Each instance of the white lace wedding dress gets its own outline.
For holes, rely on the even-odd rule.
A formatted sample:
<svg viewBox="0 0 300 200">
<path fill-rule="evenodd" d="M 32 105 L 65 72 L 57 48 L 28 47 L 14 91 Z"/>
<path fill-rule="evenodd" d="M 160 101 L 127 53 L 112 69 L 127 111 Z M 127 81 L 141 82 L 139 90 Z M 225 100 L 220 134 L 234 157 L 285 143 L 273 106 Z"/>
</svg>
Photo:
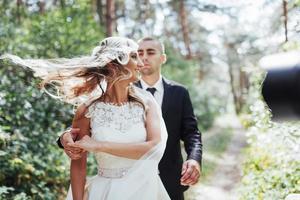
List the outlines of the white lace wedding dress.
<svg viewBox="0 0 300 200">
<path fill-rule="evenodd" d="M 152 149 L 139 160 L 134 160 L 116 156 L 101 152 L 95 153 L 98 166 L 98 174 L 92 178 L 88 178 L 86 182 L 85 199 L 92 200 L 168 200 L 170 199 L 162 183 L 158 174 L 158 163 L 162 156 L 165 147 L 166 137 L 166 132 L 164 123 L 162 120 L 162 142 Z M 145 116 L 145 112 L 142 106 L 137 103 L 128 103 L 118 106 L 101 102 L 97 102 L 90 105 L 86 117 L 90 118 L 91 130 L 91 137 L 99 141 L 106 141 L 122 143 L 142 142 L 146 140 Z M 72 200 L 71 186 L 66 200 Z"/>
</svg>

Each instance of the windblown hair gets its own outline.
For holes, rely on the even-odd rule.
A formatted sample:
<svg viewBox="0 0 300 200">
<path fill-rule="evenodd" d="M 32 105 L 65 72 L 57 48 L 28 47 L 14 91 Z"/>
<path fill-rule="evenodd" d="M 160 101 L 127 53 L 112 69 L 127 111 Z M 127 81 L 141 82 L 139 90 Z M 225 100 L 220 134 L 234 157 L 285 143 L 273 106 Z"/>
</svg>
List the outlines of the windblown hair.
<svg viewBox="0 0 300 200">
<path fill-rule="evenodd" d="M 103 88 L 104 83 L 107 83 L 110 88 L 118 81 L 130 79 L 132 75 L 130 71 L 124 67 L 129 61 L 131 52 L 137 52 L 138 47 L 137 43 L 130 39 L 121 37 L 108 37 L 101 41 L 99 45 L 94 48 L 90 56 L 79 57 L 68 59 L 62 58 L 45 60 L 47 59 L 22 59 L 18 56 L 7 54 L 1 56 L 0 60 L 6 60 L 10 61 L 12 65 L 33 69 L 35 76 L 42 78 L 41 87 L 46 93 L 53 97 L 74 105 L 79 105 L 88 101 L 100 99 L 108 95 L 106 91 Z M 141 103 L 145 109 L 144 101 L 136 95 L 133 88 L 130 86 L 129 93 L 129 101 L 135 101 Z"/>
<path fill-rule="evenodd" d="M 115 83 L 119 81 L 124 80 L 131 78 L 132 73 L 121 65 L 117 60 L 115 60 L 102 67 L 80 68 L 76 70 L 62 70 L 55 72 L 51 73 L 45 77 L 42 81 L 40 85 L 41 89 L 45 91 L 52 97 L 61 97 L 67 102 L 71 102 L 75 99 L 79 97 L 85 96 L 89 96 L 96 91 L 99 94 L 99 88 L 101 91 L 100 95 L 97 95 L 97 100 L 98 100 L 109 94 L 107 94 L 102 85 L 105 82 L 109 83 L 109 86 L 112 87 Z M 143 99 L 136 95 L 135 91 L 133 87 L 129 87 L 129 92 L 128 97 L 129 101 L 134 102 L 140 103 L 145 110 L 145 105 Z M 67 86 L 68 80 L 69 78 L 74 83 L 74 78 L 78 79 L 78 84 L 70 86 Z M 49 86 L 54 86 L 57 92 L 57 95 L 53 95 L 47 88 Z M 76 101 L 74 105 L 77 105 Z"/>
</svg>

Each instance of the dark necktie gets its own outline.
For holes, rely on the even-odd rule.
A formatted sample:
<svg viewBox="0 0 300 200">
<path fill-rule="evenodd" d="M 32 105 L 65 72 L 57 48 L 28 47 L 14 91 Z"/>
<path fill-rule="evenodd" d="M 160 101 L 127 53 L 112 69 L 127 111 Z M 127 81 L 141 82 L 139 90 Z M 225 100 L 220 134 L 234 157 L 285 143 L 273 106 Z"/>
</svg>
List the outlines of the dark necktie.
<svg viewBox="0 0 300 200">
<path fill-rule="evenodd" d="M 156 88 L 152 88 L 154 87 L 150 88 L 145 89 L 152 94 L 154 96 L 155 91 L 156 93 Z"/>
</svg>

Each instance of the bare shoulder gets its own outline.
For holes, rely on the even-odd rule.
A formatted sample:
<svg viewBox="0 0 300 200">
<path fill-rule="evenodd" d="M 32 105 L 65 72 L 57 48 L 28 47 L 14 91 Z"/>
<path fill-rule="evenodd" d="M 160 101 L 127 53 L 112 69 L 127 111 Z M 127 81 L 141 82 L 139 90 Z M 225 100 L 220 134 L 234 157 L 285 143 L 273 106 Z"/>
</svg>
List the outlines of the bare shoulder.
<svg viewBox="0 0 300 200">
<path fill-rule="evenodd" d="M 72 126 L 74 128 L 79 128 L 80 130 L 78 137 L 80 138 L 84 136 L 85 135 L 90 135 L 90 119 L 86 117 L 85 116 L 86 112 L 88 108 L 89 107 L 83 104 L 77 108 L 75 115 L 73 119 Z"/>
<path fill-rule="evenodd" d="M 82 104 L 79 106 L 78 107 L 74 116 L 74 120 L 78 121 L 79 120 L 89 120 L 89 119 L 85 117 L 85 115 L 88 109 L 88 106 L 84 104 Z"/>
</svg>

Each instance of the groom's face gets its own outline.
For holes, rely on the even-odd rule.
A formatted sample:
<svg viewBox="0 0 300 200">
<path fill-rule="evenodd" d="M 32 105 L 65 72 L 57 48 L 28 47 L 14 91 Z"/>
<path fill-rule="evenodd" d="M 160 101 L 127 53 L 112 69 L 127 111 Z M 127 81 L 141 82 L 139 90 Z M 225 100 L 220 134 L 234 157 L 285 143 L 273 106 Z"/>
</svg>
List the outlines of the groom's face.
<svg viewBox="0 0 300 200">
<path fill-rule="evenodd" d="M 159 74 L 160 72 L 161 65 L 165 62 L 166 58 L 165 54 L 163 53 L 160 45 L 159 42 L 158 42 L 154 40 L 150 40 L 148 41 L 143 41 L 139 42 L 139 47 L 138 52 L 139 56 L 142 61 L 144 65 L 140 70 L 140 71 L 142 75 L 146 75 Z"/>
</svg>

